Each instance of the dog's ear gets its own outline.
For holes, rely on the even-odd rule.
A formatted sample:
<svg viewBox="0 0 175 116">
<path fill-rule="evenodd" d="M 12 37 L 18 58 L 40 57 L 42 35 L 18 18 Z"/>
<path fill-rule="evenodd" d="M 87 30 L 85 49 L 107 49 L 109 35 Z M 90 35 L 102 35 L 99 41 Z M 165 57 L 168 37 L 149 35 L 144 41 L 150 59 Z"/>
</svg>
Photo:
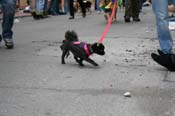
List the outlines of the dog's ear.
<svg viewBox="0 0 175 116">
<path fill-rule="evenodd" d="M 68 31 L 66 31 L 65 35 L 65 39 L 69 41 L 78 41 L 78 37 L 77 33 L 73 30 L 70 31 L 69 29 Z"/>
<path fill-rule="evenodd" d="M 65 33 L 65 39 L 68 39 L 70 32 L 70 30 L 67 30 Z"/>
<path fill-rule="evenodd" d="M 101 49 L 105 49 L 104 45 L 102 44 L 104 43 L 98 43 L 100 42 L 96 43 L 96 46 L 100 48 Z"/>
<path fill-rule="evenodd" d="M 73 30 L 71 32 L 72 38 L 74 38 L 74 40 L 78 40 L 78 36 L 76 32 Z"/>
</svg>

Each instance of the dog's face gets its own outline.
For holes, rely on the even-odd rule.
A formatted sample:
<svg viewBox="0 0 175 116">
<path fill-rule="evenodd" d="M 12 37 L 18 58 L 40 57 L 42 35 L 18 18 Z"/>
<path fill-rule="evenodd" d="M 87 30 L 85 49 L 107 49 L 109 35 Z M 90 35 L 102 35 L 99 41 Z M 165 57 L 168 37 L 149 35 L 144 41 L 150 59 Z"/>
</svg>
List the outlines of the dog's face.
<svg viewBox="0 0 175 116">
<path fill-rule="evenodd" d="M 101 43 L 94 43 L 93 45 L 92 43 L 92 48 L 93 52 L 99 55 L 105 55 L 105 50 L 104 52 L 105 46 Z"/>
</svg>

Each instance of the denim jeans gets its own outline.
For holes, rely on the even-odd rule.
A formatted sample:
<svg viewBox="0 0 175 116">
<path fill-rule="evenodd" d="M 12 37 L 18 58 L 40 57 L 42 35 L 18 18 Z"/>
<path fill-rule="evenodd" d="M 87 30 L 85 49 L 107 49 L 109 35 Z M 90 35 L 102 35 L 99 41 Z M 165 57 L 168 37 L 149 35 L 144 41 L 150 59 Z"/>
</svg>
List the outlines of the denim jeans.
<svg viewBox="0 0 175 116">
<path fill-rule="evenodd" d="M 97 11 L 100 11 L 101 13 L 101 9 L 100 4 L 101 0 L 96 0 Z"/>
<path fill-rule="evenodd" d="M 52 15 L 52 13 L 55 14 L 56 12 L 56 15 L 59 11 L 58 4 L 58 0 L 51 0 L 50 7 L 49 5 L 49 10 Z"/>
<path fill-rule="evenodd" d="M 152 7 L 155 15 L 156 21 L 157 30 L 157 34 L 160 46 L 161 51 L 165 53 L 165 54 L 169 54 L 172 53 L 173 42 L 172 38 L 171 33 L 168 27 L 169 25 L 169 21 L 168 6 L 169 1 L 167 0 L 152 0 Z"/>
<path fill-rule="evenodd" d="M 16 4 L 16 0 L 2 0 L 2 9 L 3 15 L 2 19 L 3 17 L 2 28 L 2 35 L 3 39 L 12 39 L 13 33 L 12 28 L 14 23 L 14 19 Z"/>
<path fill-rule="evenodd" d="M 45 0 L 37 0 L 36 3 L 36 14 L 42 14 L 44 10 Z"/>
<path fill-rule="evenodd" d="M 64 11 L 65 13 L 69 12 L 69 0 L 64 0 Z"/>
<path fill-rule="evenodd" d="M 44 0 L 44 7 L 43 10 L 45 14 L 47 11 L 48 0 Z"/>
</svg>

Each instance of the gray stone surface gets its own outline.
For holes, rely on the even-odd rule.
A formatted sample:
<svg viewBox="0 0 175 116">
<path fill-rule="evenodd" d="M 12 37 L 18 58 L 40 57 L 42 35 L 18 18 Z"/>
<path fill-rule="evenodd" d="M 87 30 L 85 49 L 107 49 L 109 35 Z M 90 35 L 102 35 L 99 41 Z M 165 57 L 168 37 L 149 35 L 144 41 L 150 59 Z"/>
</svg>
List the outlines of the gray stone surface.
<svg viewBox="0 0 175 116">
<path fill-rule="evenodd" d="M 85 62 L 85 67 L 80 67 L 75 62 L 72 56 L 67 59 L 65 65 L 61 65 L 61 51 L 59 46 L 64 38 L 65 31 L 69 29 L 74 29 L 78 34 L 80 40 L 92 43 L 97 41 L 106 26 L 106 22 L 102 14 L 93 13 L 85 18 L 78 16 L 73 20 L 68 20 L 68 15 L 52 17 L 43 20 L 35 21 L 30 17 L 19 19 L 21 21 L 15 24 L 14 31 L 15 49 L 11 50 L 5 50 L 2 42 L 0 45 L 0 116 L 175 116 L 175 80 L 174 73 L 169 71 L 158 65 L 151 59 L 150 54 L 158 49 L 159 45 L 156 37 L 155 22 L 151 7 L 145 7 L 140 16 L 142 22 L 137 22 L 125 23 L 123 19 L 123 9 L 118 14 L 118 21 L 112 24 L 107 36 L 104 41 L 106 48 L 106 56 L 98 56 L 94 54 L 92 58 L 101 66 L 95 67 L 90 64 Z M 130 92 L 132 96 L 127 98 L 122 95 L 126 92 Z M 171 36 L 175 37 L 173 31 Z"/>
</svg>

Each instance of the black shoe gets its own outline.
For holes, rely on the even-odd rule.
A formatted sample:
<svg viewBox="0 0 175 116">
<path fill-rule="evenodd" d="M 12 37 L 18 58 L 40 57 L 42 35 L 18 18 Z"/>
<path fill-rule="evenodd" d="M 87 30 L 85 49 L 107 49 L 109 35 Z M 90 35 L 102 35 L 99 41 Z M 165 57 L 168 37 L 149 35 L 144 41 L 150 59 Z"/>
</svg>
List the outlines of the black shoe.
<svg viewBox="0 0 175 116">
<path fill-rule="evenodd" d="M 59 15 L 66 15 L 66 13 L 64 12 L 59 12 Z"/>
<path fill-rule="evenodd" d="M 126 22 L 130 22 L 130 17 L 126 16 L 124 16 L 125 23 Z"/>
<path fill-rule="evenodd" d="M 70 16 L 69 19 L 74 19 L 74 16 Z"/>
<path fill-rule="evenodd" d="M 14 46 L 13 40 L 11 39 L 4 39 L 5 45 L 7 49 L 12 49 Z"/>
<path fill-rule="evenodd" d="M 140 22 L 140 19 L 138 17 L 134 17 L 133 20 L 133 21 L 138 22 Z"/>
<path fill-rule="evenodd" d="M 47 16 L 43 14 L 40 14 L 39 17 L 41 19 L 47 18 Z"/>
<path fill-rule="evenodd" d="M 51 15 L 54 16 L 58 16 L 58 13 L 56 12 L 52 12 Z"/>
<path fill-rule="evenodd" d="M 39 20 L 40 19 L 39 15 L 36 14 L 36 12 L 31 12 L 31 16 L 32 15 L 34 20 Z"/>
<path fill-rule="evenodd" d="M 83 13 L 82 16 L 84 19 L 86 17 L 86 13 Z"/>
<path fill-rule="evenodd" d="M 154 53 L 151 54 L 151 56 L 155 62 L 156 62 L 160 65 L 166 68 L 170 71 L 175 71 L 175 55 L 173 54 L 163 54 L 165 53 L 158 51 L 161 53 L 158 53 L 162 55 L 158 55 Z"/>
</svg>

